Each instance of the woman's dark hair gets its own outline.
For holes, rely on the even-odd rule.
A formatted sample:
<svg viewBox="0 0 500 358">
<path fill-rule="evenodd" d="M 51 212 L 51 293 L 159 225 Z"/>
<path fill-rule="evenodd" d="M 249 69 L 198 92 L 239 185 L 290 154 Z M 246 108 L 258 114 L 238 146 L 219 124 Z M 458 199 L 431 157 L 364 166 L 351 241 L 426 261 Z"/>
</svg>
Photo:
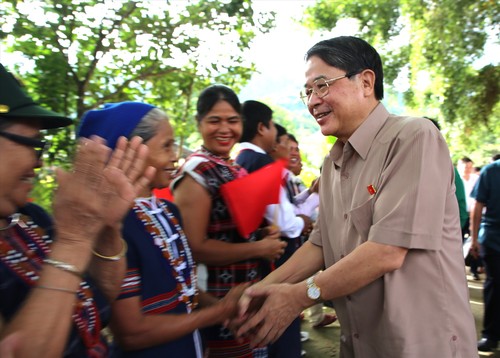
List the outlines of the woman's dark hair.
<svg viewBox="0 0 500 358">
<path fill-rule="evenodd" d="M 375 84 L 374 86 L 376 99 L 381 100 L 384 94 L 383 85 L 383 69 L 381 59 L 377 51 L 369 44 L 365 41 L 359 38 L 351 36 L 341 36 L 330 39 L 321 41 L 317 43 L 308 50 L 305 57 L 307 61 L 311 56 L 316 56 L 331 66 L 343 70 L 348 74 L 354 75 L 366 69 L 372 70 L 375 74 Z"/>
<path fill-rule="evenodd" d="M 230 104 L 237 113 L 241 114 L 241 105 L 237 95 L 232 89 L 224 85 L 211 85 L 203 90 L 200 95 L 197 102 L 197 107 L 196 119 L 198 124 L 206 114 L 211 111 L 214 106 L 217 102 L 221 100 L 225 101 Z"/>
</svg>

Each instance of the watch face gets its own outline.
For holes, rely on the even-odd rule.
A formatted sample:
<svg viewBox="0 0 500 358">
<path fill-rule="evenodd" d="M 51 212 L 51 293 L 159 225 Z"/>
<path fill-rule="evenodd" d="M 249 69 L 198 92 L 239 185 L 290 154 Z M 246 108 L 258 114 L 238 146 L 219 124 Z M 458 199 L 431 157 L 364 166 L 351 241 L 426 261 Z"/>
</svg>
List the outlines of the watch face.
<svg viewBox="0 0 500 358">
<path fill-rule="evenodd" d="M 318 287 L 309 287 L 307 291 L 307 294 L 310 299 L 314 300 L 318 300 L 320 297 L 320 291 Z"/>
</svg>

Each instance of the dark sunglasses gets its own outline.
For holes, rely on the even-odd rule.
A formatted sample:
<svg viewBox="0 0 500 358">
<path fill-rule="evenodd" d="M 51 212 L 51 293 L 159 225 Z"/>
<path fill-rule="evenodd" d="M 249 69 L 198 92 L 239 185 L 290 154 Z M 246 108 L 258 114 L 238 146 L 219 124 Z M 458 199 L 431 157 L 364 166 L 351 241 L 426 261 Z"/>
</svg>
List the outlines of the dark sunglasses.
<svg viewBox="0 0 500 358">
<path fill-rule="evenodd" d="M 19 144 L 27 146 L 32 148 L 35 150 L 38 160 L 42 157 L 44 150 L 48 148 L 47 142 L 36 138 L 28 137 L 2 131 L 0 131 L 0 136 L 8 139 Z"/>
</svg>

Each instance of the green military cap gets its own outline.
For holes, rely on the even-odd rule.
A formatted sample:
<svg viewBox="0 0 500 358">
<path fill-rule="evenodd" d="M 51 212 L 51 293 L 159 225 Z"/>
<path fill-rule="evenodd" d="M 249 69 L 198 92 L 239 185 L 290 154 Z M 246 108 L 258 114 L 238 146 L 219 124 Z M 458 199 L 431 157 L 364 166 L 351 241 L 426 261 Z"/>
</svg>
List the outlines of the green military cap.
<svg viewBox="0 0 500 358">
<path fill-rule="evenodd" d="M 19 83 L 12 74 L 7 71 L 1 63 L 0 66 L 0 118 L 4 118 L 13 121 L 23 119 L 38 119 L 43 129 L 62 127 L 70 125 L 72 122 L 70 118 L 42 107 L 38 104 L 28 95 L 24 92 Z"/>
</svg>

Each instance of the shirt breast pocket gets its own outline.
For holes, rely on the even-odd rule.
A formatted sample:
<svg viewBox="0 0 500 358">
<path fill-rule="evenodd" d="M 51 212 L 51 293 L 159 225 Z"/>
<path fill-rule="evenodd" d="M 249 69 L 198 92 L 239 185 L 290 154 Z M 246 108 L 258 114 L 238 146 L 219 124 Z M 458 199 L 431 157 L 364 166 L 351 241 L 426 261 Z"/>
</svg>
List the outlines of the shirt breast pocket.
<svg viewBox="0 0 500 358">
<path fill-rule="evenodd" d="M 373 222 L 373 195 L 367 201 L 353 209 L 349 212 L 351 219 L 352 223 L 355 229 L 365 242 L 367 240 L 370 228 Z"/>
</svg>

